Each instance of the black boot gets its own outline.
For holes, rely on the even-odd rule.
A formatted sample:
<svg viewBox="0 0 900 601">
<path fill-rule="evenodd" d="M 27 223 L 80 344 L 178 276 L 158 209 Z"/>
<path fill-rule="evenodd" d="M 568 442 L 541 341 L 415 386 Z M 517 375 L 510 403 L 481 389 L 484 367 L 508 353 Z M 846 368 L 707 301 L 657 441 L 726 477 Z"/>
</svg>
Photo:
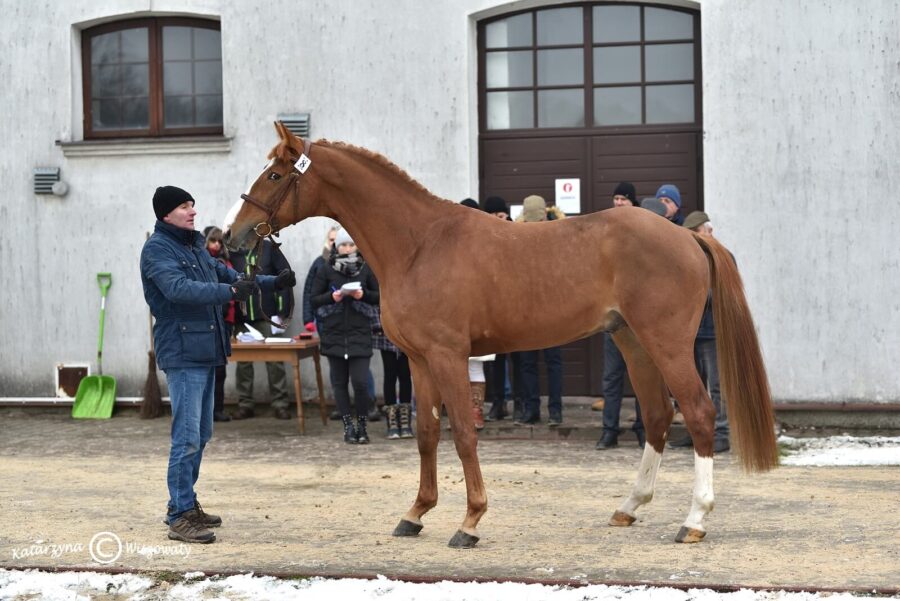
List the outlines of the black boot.
<svg viewBox="0 0 900 601">
<path fill-rule="evenodd" d="M 488 413 L 485 417 L 485 421 L 499 421 L 508 416 L 506 408 L 506 401 L 494 401 Z"/>
<path fill-rule="evenodd" d="M 356 431 L 357 437 L 356 444 L 369 444 L 370 440 L 367 431 L 367 420 L 366 416 L 359 416 L 357 420 L 357 427 Z"/>
<path fill-rule="evenodd" d="M 400 439 L 400 405 L 391 405 L 387 407 L 386 417 L 387 435 L 388 439 Z"/>
<path fill-rule="evenodd" d="M 341 417 L 344 427 L 344 442 L 348 444 L 357 444 L 357 433 L 353 423 L 352 417 L 348 414 Z"/>
<path fill-rule="evenodd" d="M 370 400 L 369 404 L 368 417 L 368 421 L 374 422 L 376 421 L 380 421 L 381 417 L 381 414 L 377 406 L 376 400 L 374 398 Z"/>
<path fill-rule="evenodd" d="M 607 430 L 605 430 L 595 446 L 595 450 L 605 450 L 617 447 L 618 446 L 617 437 L 617 433 Z"/>
<path fill-rule="evenodd" d="M 400 438 L 413 438 L 414 434 L 411 426 L 412 416 L 412 405 L 408 403 L 398 405 L 398 422 L 400 430 Z"/>
</svg>

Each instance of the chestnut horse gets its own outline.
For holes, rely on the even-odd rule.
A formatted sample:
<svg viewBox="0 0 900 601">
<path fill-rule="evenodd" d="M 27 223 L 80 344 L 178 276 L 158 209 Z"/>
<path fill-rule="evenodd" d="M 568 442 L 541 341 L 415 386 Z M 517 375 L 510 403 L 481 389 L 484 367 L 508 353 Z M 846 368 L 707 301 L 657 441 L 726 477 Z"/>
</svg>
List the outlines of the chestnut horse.
<svg viewBox="0 0 900 601">
<path fill-rule="evenodd" d="M 538 223 L 508 222 L 434 196 L 385 158 L 362 148 L 321 140 L 313 144 L 293 136 L 280 122 L 275 124 L 281 140 L 269 154 L 270 162 L 226 218 L 226 241 L 235 248 L 247 247 L 273 232 L 314 215 L 335 219 L 348 230 L 381 283 L 382 325 L 388 337 L 409 356 L 417 394 L 417 433 L 421 467 L 418 496 L 393 533 L 398 536 L 415 536 L 423 528 L 422 516 L 437 504 L 436 451 L 440 435 L 441 405 L 446 406 L 456 449 L 464 470 L 467 494 L 466 517 L 450 541 L 450 547 L 472 547 L 478 540 L 477 525 L 487 509 L 487 497 L 477 455 L 467 371 L 467 357 L 557 346 L 603 331 L 609 332 L 622 352 L 642 410 L 647 440 L 634 489 L 608 522 L 615 527 L 633 524 L 638 507 L 650 501 L 673 412 L 669 392 L 676 398 L 695 446 L 695 481 L 691 508 L 675 540 L 694 543 L 704 538 L 703 518 L 713 509 L 713 450 L 715 410 L 695 367 L 693 348 L 708 292 L 712 288 L 721 381 L 736 448 L 746 471 L 767 471 L 778 464 L 773 415 L 764 365 L 739 275 L 727 250 L 713 239 L 704 239 L 648 211 L 622 207 L 564 220 Z"/>
</svg>

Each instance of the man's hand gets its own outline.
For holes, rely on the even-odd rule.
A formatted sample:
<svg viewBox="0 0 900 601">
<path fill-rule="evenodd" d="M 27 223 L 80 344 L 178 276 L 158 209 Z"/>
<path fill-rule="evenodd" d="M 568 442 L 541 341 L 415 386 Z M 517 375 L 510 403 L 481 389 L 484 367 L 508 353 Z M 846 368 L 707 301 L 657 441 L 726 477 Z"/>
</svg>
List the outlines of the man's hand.
<svg viewBox="0 0 900 601">
<path fill-rule="evenodd" d="M 289 269 L 283 269 L 278 275 L 275 280 L 275 289 L 282 289 L 288 287 L 293 288 L 296 284 L 296 277 L 294 272 Z"/>
<path fill-rule="evenodd" d="M 250 296 L 254 293 L 257 287 L 255 281 L 240 279 L 231 284 L 235 300 L 244 301 L 248 300 Z"/>
</svg>

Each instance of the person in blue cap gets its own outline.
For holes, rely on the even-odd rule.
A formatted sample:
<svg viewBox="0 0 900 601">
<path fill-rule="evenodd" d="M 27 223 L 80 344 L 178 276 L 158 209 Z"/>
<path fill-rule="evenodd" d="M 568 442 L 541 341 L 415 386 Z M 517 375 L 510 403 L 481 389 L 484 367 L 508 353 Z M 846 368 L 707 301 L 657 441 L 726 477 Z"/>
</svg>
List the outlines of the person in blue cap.
<svg viewBox="0 0 900 601">
<path fill-rule="evenodd" d="M 679 189 L 673 184 L 663 184 L 657 191 L 656 198 L 664 204 L 666 209 L 665 217 L 677 225 L 682 225 L 684 221 L 684 216 L 681 211 L 682 201 Z"/>
</svg>

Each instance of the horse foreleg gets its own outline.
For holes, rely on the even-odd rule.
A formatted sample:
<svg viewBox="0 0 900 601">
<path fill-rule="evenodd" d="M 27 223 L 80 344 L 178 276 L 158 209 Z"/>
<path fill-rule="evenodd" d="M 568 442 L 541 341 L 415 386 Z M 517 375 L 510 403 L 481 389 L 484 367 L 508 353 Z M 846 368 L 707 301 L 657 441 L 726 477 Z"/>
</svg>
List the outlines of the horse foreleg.
<svg viewBox="0 0 900 601">
<path fill-rule="evenodd" d="M 441 400 L 426 365 L 420 360 L 410 357 L 410 366 L 416 389 L 416 399 L 417 413 L 416 418 L 418 448 L 420 456 L 420 478 L 418 494 L 413 504 L 393 531 L 393 536 L 417 536 L 423 527 L 422 516 L 435 506 L 438 498 L 437 477 L 437 447 L 440 437 L 440 416 Z"/>
<path fill-rule="evenodd" d="M 462 524 L 449 543 L 449 547 L 462 548 L 469 548 L 474 546 L 480 538 L 477 531 L 477 524 L 487 509 L 487 497 L 477 455 L 477 434 L 474 427 L 474 419 L 472 410 L 466 358 L 453 356 L 448 353 L 429 356 L 429 367 L 436 385 L 440 386 L 450 422 L 456 449 L 463 468 L 467 493 L 467 512 Z"/>
<path fill-rule="evenodd" d="M 647 441 L 643 453 L 635 484 L 630 495 L 613 515 L 608 523 L 613 526 L 630 526 L 636 519 L 636 511 L 640 506 L 651 502 L 654 492 L 655 482 L 661 462 L 666 437 L 674 412 L 669 400 L 667 387 L 659 370 L 635 337 L 630 328 L 626 327 L 613 334 L 613 338 L 622 353 L 641 408 Z"/>
</svg>

